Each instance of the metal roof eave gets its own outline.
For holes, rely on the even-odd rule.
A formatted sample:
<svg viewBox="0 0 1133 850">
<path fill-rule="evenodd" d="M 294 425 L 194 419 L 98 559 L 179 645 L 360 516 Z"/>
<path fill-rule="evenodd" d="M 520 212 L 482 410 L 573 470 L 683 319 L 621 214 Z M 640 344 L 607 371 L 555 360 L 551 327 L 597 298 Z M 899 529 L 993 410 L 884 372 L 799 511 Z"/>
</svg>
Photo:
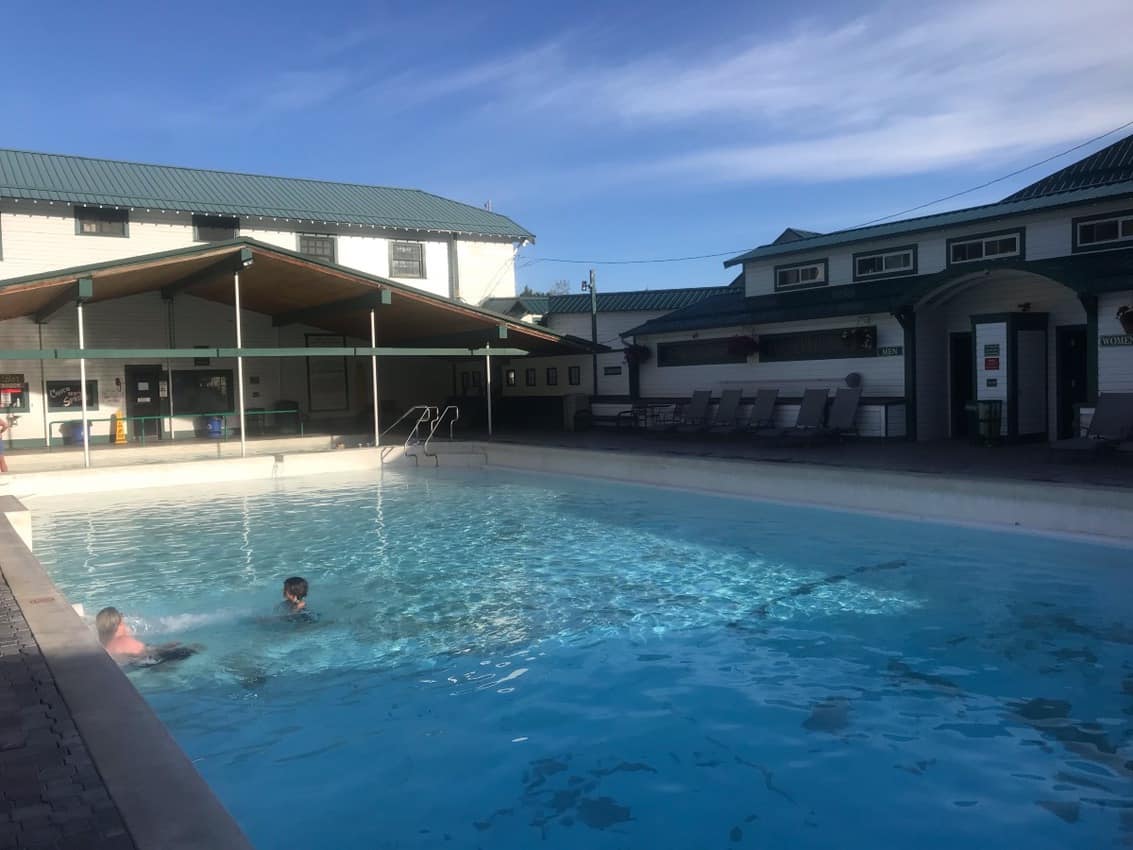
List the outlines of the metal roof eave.
<svg viewBox="0 0 1133 850">
<path fill-rule="evenodd" d="M 811 253 L 818 249 L 900 237 L 905 235 L 999 218 L 1006 218 L 1081 204 L 1092 201 L 1113 200 L 1133 196 L 1133 183 L 1126 182 L 1105 186 L 1095 187 L 1038 198 L 1015 201 L 1004 201 L 889 223 L 851 229 L 798 240 L 780 245 L 765 245 L 724 261 L 725 268 L 753 260 Z"/>
</svg>

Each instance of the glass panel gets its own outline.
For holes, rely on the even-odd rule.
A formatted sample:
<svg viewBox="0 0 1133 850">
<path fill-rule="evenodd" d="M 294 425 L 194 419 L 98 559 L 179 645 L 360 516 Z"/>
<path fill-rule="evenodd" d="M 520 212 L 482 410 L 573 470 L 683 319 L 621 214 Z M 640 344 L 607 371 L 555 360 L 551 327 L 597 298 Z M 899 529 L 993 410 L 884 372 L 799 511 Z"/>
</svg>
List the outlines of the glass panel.
<svg viewBox="0 0 1133 850">
<path fill-rule="evenodd" d="M 1121 225 L 1121 234 L 1122 238 L 1133 237 L 1133 218 L 1127 218 L 1122 220 Z"/>
<path fill-rule="evenodd" d="M 884 259 L 884 270 L 899 270 L 911 267 L 911 255 L 906 251 L 901 253 L 887 255 Z"/>
<path fill-rule="evenodd" d="M 669 343 L 659 343 L 658 348 L 658 358 L 657 362 L 659 367 L 721 364 L 747 362 L 747 354 L 730 346 L 728 338 Z"/>
<path fill-rule="evenodd" d="M 397 259 L 391 259 L 391 276 L 396 277 L 423 277 L 423 275 L 420 261 Z"/>
</svg>

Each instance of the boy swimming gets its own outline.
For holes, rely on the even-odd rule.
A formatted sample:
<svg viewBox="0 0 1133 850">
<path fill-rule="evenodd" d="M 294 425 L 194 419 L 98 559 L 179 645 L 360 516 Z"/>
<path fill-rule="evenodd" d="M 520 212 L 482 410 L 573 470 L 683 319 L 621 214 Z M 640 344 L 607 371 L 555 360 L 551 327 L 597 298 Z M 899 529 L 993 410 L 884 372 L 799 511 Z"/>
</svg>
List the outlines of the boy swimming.
<svg viewBox="0 0 1133 850">
<path fill-rule="evenodd" d="M 290 577 L 283 583 L 283 600 L 276 608 L 281 614 L 290 615 L 299 614 L 306 609 L 306 598 L 309 588 L 308 583 L 303 577 Z"/>
</svg>

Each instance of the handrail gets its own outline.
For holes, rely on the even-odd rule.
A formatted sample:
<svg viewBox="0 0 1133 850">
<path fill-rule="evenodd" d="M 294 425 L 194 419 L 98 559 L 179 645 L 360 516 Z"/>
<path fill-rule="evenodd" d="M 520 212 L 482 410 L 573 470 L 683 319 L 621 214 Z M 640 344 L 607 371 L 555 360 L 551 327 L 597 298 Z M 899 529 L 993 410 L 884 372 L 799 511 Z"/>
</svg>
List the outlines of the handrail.
<svg viewBox="0 0 1133 850">
<path fill-rule="evenodd" d="M 421 443 L 419 432 L 421 425 L 430 421 L 433 416 L 436 415 L 437 407 L 425 405 L 423 411 L 417 420 L 409 434 L 404 445 L 406 449 L 411 445 L 415 445 Z M 426 446 L 428 437 L 425 439 Z"/>
<path fill-rule="evenodd" d="M 430 456 L 429 445 L 439 427 L 448 413 L 451 411 L 455 414 L 450 421 L 450 442 L 454 437 L 454 428 L 457 421 L 460 417 L 460 410 L 458 406 L 454 405 L 448 405 L 439 414 L 433 424 L 429 434 L 424 443 L 423 451 L 426 456 Z"/>
<path fill-rule="evenodd" d="M 387 434 L 415 411 L 420 410 L 430 411 L 434 409 L 434 406 L 426 405 L 422 404 L 413 406 L 404 412 L 393 424 L 389 426 L 379 434 L 379 439 Z"/>
</svg>

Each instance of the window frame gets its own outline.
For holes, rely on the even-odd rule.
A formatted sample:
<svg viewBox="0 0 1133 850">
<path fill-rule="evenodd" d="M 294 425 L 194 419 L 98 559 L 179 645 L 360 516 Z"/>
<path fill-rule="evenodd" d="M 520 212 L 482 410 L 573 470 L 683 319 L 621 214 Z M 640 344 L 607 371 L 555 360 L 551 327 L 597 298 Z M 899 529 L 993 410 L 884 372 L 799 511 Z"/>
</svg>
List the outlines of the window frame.
<svg viewBox="0 0 1133 850">
<path fill-rule="evenodd" d="M 229 216 L 205 214 L 193 214 L 192 219 L 194 241 L 201 243 L 211 243 L 229 241 L 239 237 L 241 224 L 239 216 Z M 232 235 L 221 238 L 201 238 L 201 227 L 220 229 L 224 225 L 220 223 L 233 221 Z"/>
<path fill-rule="evenodd" d="M 517 387 L 517 370 L 513 368 L 509 368 L 505 370 L 505 386 L 510 387 Z"/>
<path fill-rule="evenodd" d="M 309 258 L 334 264 L 337 263 L 337 234 L 315 233 L 308 233 L 302 232 L 296 234 L 297 253 Z M 324 240 L 330 243 L 330 258 L 318 253 L 314 253 L 304 249 L 304 240 Z"/>
<path fill-rule="evenodd" d="M 537 387 L 537 368 L 531 367 L 525 368 L 525 387 Z"/>
<path fill-rule="evenodd" d="M 76 235 L 85 236 L 120 238 L 129 238 L 129 210 L 124 208 L 106 207 L 92 207 L 75 205 L 73 209 Z M 85 231 L 82 226 L 84 221 L 121 224 L 123 232 L 91 231 Z"/>
<path fill-rule="evenodd" d="M 981 263 L 1001 263 L 1007 261 L 1021 260 L 1025 258 L 1025 228 L 1013 228 L 1011 229 L 973 234 L 946 239 L 946 260 L 948 268 L 968 266 Z M 983 246 L 989 241 L 1006 239 L 1004 238 L 1015 237 L 1017 241 L 1017 247 L 1015 252 L 1008 254 L 999 254 L 989 258 Z M 954 260 L 953 252 L 956 245 L 975 243 L 980 241 L 982 254 L 978 258 L 959 260 Z"/>
<path fill-rule="evenodd" d="M 878 329 L 875 324 L 865 326 L 847 326 L 832 328 L 817 328 L 803 331 L 769 334 L 760 334 L 760 362 L 776 363 L 789 362 L 810 362 L 821 360 L 855 359 L 877 356 Z M 775 356 L 774 347 L 776 342 L 791 338 L 822 335 L 836 337 L 845 341 L 847 331 L 857 334 L 864 330 L 869 332 L 874 340 L 872 349 L 853 348 L 848 343 L 845 350 L 805 357 L 787 356 L 788 357 Z"/>
<path fill-rule="evenodd" d="M 545 378 L 546 386 L 551 387 L 558 387 L 558 368 L 554 366 L 548 366 L 545 370 Z"/>
<path fill-rule="evenodd" d="M 390 240 L 388 244 L 389 277 L 397 279 L 426 279 L 427 275 L 425 241 L 409 240 Z M 404 261 L 403 258 L 395 258 L 394 251 L 396 245 L 409 245 L 416 246 L 420 252 L 420 274 L 399 274 L 394 272 L 394 265 L 395 259 Z"/>
<path fill-rule="evenodd" d="M 581 367 L 577 365 L 568 366 L 568 386 L 581 386 Z"/>
<path fill-rule="evenodd" d="M 773 269 L 774 292 L 784 292 L 823 287 L 829 285 L 829 266 L 828 257 L 814 260 L 777 265 Z M 802 269 L 816 267 L 821 270 L 821 279 L 814 281 L 784 285 L 780 283 L 780 274 L 787 271 Z"/>
<path fill-rule="evenodd" d="M 1133 209 L 1128 209 L 1102 214 L 1098 214 L 1073 218 L 1071 222 L 1072 230 L 1072 253 L 1112 250 L 1119 250 L 1124 248 L 1133 247 Z M 1080 238 L 1082 226 L 1101 223 L 1115 219 L 1118 229 L 1118 235 L 1116 239 L 1100 242 L 1082 243 Z M 1129 236 L 1122 236 L 1123 226 L 1127 221 L 1131 230 Z"/>
<path fill-rule="evenodd" d="M 731 346 L 731 337 L 712 337 L 704 339 L 677 340 L 657 343 L 657 355 L 656 364 L 658 368 L 671 368 L 725 365 L 741 365 L 748 362 L 748 355 L 744 353 L 728 353 Z M 691 362 L 671 362 L 675 353 L 681 351 L 687 352 L 697 348 L 702 349 L 718 348 L 720 355 L 709 355 L 710 359 L 698 359 Z"/>
<path fill-rule="evenodd" d="M 918 274 L 918 247 L 915 243 L 910 245 L 898 246 L 883 249 L 852 253 L 853 282 L 860 282 L 901 277 L 914 276 Z M 906 268 L 894 271 L 883 271 L 871 273 L 862 273 L 859 269 L 859 264 L 862 260 L 880 257 L 884 268 L 884 258 L 902 253 L 908 253 L 910 257 L 910 265 Z"/>
</svg>

